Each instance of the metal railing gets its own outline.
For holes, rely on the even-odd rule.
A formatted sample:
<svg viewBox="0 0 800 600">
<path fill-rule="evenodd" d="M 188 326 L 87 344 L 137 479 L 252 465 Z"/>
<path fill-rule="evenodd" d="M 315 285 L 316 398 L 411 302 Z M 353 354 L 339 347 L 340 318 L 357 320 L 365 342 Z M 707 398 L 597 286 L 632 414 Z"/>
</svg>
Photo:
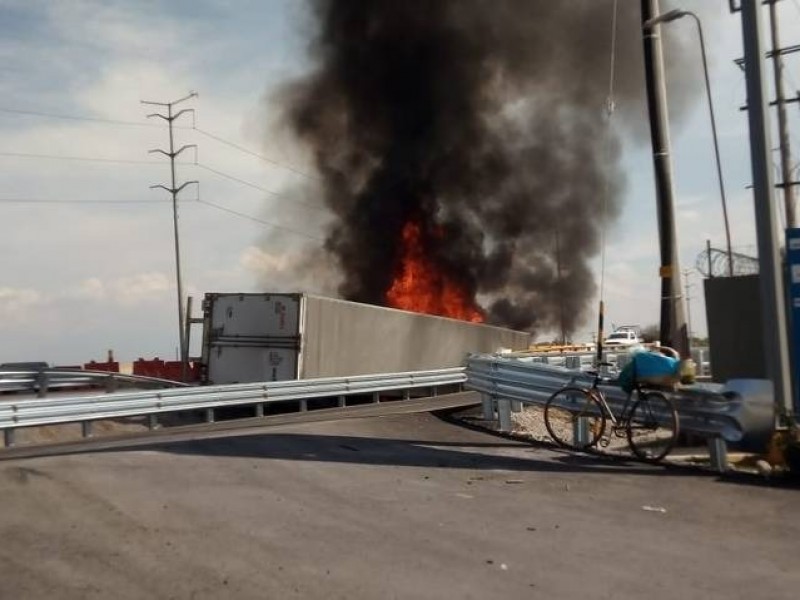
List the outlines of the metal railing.
<svg viewBox="0 0 800 600">
<path fill-rule="evenodd" d="M 733 380 L 724 385 L 708 384 L 686 387 L 674 392 L 665 392 L 673 401 L 678 411 L 682 431 L 718 438 L 730 442 L 739 442 L 758 445 L 768 438 L 774 428 L 774 407 L 770 382 L 763 380 Z M 518 409 L 519 404 L 534 404 L 542 406 L 554 392 L 572 382 L 581 388 L 592 386 L 592 376 L 567 368 L 493 355 L 473 355 L 468 358 L 466 389 L 483 393 L 486 416 L 497 414 L 501 430 L 511 430 L 511 411 Z M 620 412 L 627 396 L 621 388 L 610 382 L 600 386 L 612 410 Z"/>
<path fill-rule="evenodd" d="M 124 386 L 144 388 L 184 387 L 189 384 L 169 380 L 142 376 L 100 371 L 89 371 L 74 369 L 42 369 L 40 370 L 0 370 L 0 392 L 32 392 L 41 397 L 45 396 L 51 391 L 60 391 L 90 388 L 99 388 L 109 392 L 113 392 Z"/>
<path fill-rule="evenodd" d="M 206 421 L 214 422 L 214 410 L 226 407 L 254 405 L 256 417 L 264 416 L 264 404 L 295 401 L 300 403 L 300 410 L 308 410 L 308 400 L 320 398 L 336 398 L 338 407 L 346 407 L 348 396 L 372 394 L 372 402 L 380 402 L 380 393 L 403 392 L 403 399 L 409 398 L 411 389 L 430 388 L 433 396 L 440 386 L 462 385 L 466 380 L 465 369 L 460 367 L 438 370 L 286 381 L 169 389 L 120 393 L 98 396 L 69 396 L 4 400 L 0 402 L 0 427 L 3 431 L 6 446 L 14 445 L 14 432 L 16 428 L 73 423 L 82 423 L 85 438 L 91 435 L 91 422 L 125 417 L 150 417 L 150 427 L 155 428 L 159 415 L 194 410 L 206 410 Z"/>
<path fill-rule="evenodd" d="M 529 362 L 565 367 L 571 369 L 587 370 L 592 369 L 596 359 L 596 352 L 587 350 L 572 350 L 544 351 L 536 349 L 531 351 L 510 353 L 503 356 Z M 710 353 L 708 348 L 692 348 L 691 355 L 696 364 L 698 377 L 707 377 L 711 376 L 710 359 Z M 628 350 L 620 350 L 606 349 L 603 353 L 603 362 L 608 362 L 618 369 L 623 369 L 633 356 Z"/>
</svg>

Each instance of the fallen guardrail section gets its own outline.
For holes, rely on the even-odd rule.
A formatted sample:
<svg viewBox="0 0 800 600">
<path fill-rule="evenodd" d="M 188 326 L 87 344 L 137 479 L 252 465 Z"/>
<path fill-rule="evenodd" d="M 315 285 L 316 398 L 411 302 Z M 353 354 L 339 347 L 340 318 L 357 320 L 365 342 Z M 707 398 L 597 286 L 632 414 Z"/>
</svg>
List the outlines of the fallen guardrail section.
<svg viewBox="0 0 800 600">
<path fill-rule="evenodd" d="M 720 470 L 726 469 L 726 443 L 735 443 L 753 447 L 764 445 L 772 433 L 775 421 L 774 404 L 771 382 L 766 380 L 743 379 L 730 381 L 725 384 L 701 384 L 685 387 L 676 392 L 667 394 L 673 401 L 679 414 L 681 430 L 708 438 L 714 467 Z M 512 428 L 511 411 L 520 411 L 523 404 L 544 405 L 552 393 L 570 383 L 583 387 L 591 387 L 592 377 L 579 370 L 545 364 L 530 357 L 511 357 L 500 355 L 471 355 L 467 362 L 465 388 L 482 393 L 484 420 L 498 420 L 498 429 L 509 432 Z M 600 386 L 612 410 L 616 413 L 622 410 L 627 394 L 610 380 L 606 385 Z"/>
<path fill-rule="evenodd" d="M 83 437 L 92 437 L 91 424 L 96 421 L 129 417 L 148 417 L 149 429 L 157 429 L 159 416 L 187 411 L 205 411 L 205 422 L 214 422 L 216 409 L 239 406 L 254 406 L 255 417 L 264 417 L 264 405 L 272 403 L 298 402 L 300 411 L 308 410 L 308 400 L 324 398 L 335 399 L 338 407 L 347 407 L 347 397 L 371 395 L 372 402 L 380 402 L 382 394 L 390 392 L 404 399 L 410 399 L 412 390 L 428 387 L 430 396 L 436 396 L 441 386 L 460 387 L 466 381 L 465 368 L 459 367 L 437 370 L 357 376 L 199 387 L 188 387 L 88 396 L 69 396 L 5 400 L 0 402 L 0 427 L 6 448 L 15 444 L 14 434 L 17 428 L 80 423 Z"/>
</svg>

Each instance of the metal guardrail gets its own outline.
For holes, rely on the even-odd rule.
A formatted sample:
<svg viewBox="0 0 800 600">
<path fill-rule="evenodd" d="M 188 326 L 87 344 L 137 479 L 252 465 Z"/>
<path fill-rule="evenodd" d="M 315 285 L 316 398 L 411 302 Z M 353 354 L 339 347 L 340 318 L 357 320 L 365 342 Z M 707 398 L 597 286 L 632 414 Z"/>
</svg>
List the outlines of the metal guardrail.
<svg viewBox="0 0 800 600">
<path fill-rule="evenodd" d="M 754 445 L 762 444 L 770 436 L 774 426 L 774 406 L 770 381 L 762 380 L 732 380 L 723 386 L 718 384 L 706 384 L 682 388 L 678 391 L 666 393 L 674 402 L 680 418 L 680 426 L 683 431 L 722 439 L 728 442 L 738 442 Z M 483 393 L 489 402 L 496 403 L 501 429 L 510 429 L 510 413 L 513 402 L 544 405 L 551 394 L 571 382 L 583 388 L 591 386 L 592 377 L 580 371 L 495 355 L 473 355 L 468 358 L 466 389 Z M 627 396 L 623 390 L 610 382 L 600 386 L 612 410 L 619 412 Z"/>
<path fill-rule="evenodd" d="M 587 370 L 592 369 L 596 358 L 596 352 L 588 350 L 573 350 L 568 348 L 559 350 L 533 349 L 528 351 L 508 353 L 502 356 L 515 358 L 524 361 L 565 367 L 571 369 Z M 710 355 L 708 348 L 692 348 L 691 355 L 697 366 L 697 377 L 707 377 L 711 376 Z M 627 349 L 618 349 L 606 348 L 603 353 L 603 362 L 609 362 L 618 369 L 624 368 L 631 359 L 632 355 Z"/>
<path fill-rule="evenodd" d="M 147 388 L 152 387 L 184 387 L 189 384 L 169 380 L 142 376 L 100 371 L 89 371 L 73 369 L 44 369 L 34 371 L 0 370 L 0 392 L 32 392 L 42 397 L 46 396 L 49 391 L 60 391 L 90 387 L 101 388 L 108 392 L 112 392 L 125 385 Z"/>
<path fill-rule="evenodd" d="M 151 428 L 156 426 L 158 415 L 193 410 L 205 410 L 207 422 L 214 422 L 214 411 L 219 408 L 248 405 L 256 405 L 256 416 L 263 416 L 264 404 L 298 400 L 301 410 L 307 410 L 307 400 L 318 398 L 337 398 L 338 406 L 345 407 L 347 396 L 372 394 L 374 402 L 380 402 L 380 392 L 404 391 L 403 397 L 408 398 L 412 389 L 431 387 L 434 395 L 439 386 L 463 384 L 466 380 L 465 368 L 460 367 L 437 370 L 330 378 L 169 389 L 110 394 L 101 396 L 70 396 L 6 400 L 0 401 L 0 427 L 3 431 L 6 447 L 14 444 L 14 432 L 15 428 L 72 423 L 82 423 L 85 438 L 91 435 L 90 422 L 99 420 L 126 417 L 150 417 Z"/>
</svg>

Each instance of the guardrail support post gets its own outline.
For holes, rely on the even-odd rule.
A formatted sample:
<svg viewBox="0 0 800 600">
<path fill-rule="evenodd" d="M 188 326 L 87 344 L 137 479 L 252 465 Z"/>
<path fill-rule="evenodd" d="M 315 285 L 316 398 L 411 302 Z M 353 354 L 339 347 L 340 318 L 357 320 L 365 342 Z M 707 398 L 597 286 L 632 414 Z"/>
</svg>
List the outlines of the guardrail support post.
<svg viewBox="0 0 800 600">
<path fill-rule="evenodd" d="M 158 422 L 158 418 L 156 414 L 150 414 L 148 417 L 148 427 L 150 431 L 157 429 L 159 426 Z"/>
<path fill-rule="evenodd" d="M 380 403 L 380 393 L 378 392 L 374 392 L 373 395 L 373 402 L 376 403 Z"/>
<path fill-rule="evenodd" d="M 409 389 L 405 389 L 403 392 L 403 399 L 405 400 L 409 400 L 410 398 L 410 391 Z"/>
<path fill-rule="evenodd" d="M 438 388 L 435 386 L 431 386 L 430 395 L 430 397 L 437 397 L 438 393 Z"/>
<path fill-rule="evenodd" d="M 346 397 L 343 395 L 339 395 L 337 401 L 337 406 L 341 408 L 346 407 Z"/>
<path fill-rule="evenodd" d="M 504 399 L 497 399 L 497 406 L 499 421 L 499 430 L 502 431 L 507 432 L 512 430 L 511 411 L 511 401 Z"/>
<path fill-rule="evenodd" d="M 89 438 L 93 436 L 92 425 L 92 421 L 82 421 L 81 426 L 82 438 Z"/>
<path fill-rule="evenodd" d="M 41 398 L 46 396 L 48 391 L 49 379 L 48 375 L 45 371 L 40 371 L 36 377 L 36 383 L 38 386 L 37 397 Z"/>
<path fill-rule="evenodd" d="M 205 412 L 205 419 L 207 423 L 211 423 L 215 422 L 215 416 L 214 409 L 212 408 L 208 408 Z"/>
<path fill-rule="evenodd" d="M 255 414 L 256 418 L 260 418 L 264 417 L 264 404 L 262 403 L 257 403 L 255 407 Z"/>
<path fill-rule="evenodd" d="M 492 397 L 486 394 L 481 394 L 482 401 L 483 419 L 487 421 L 493 421 L 495 418 L 495 410 L 494 401 Z"/>
<path fill-rule="evenodd" d="M 589 440 L 588 430 L 589 420 L 587 417 L 580 417 L 573 422 L 573 434 L 576 445 L 583 446 L 587 444 Z"/>
<path fill-rule="evenodd" d="M 511 403 L 511 411 L 515 413 L 520 413 L 522 410 L 522 402 L 514 400 L 512 400 Z"/>
<path fill-rule="evenodd" d="M 9 448 L 15 445 L 15 429 L 4 429 L 3 433 L 4 439 L 4 443 L 5 447 Z"/>
<path fill-rule="evenodd" d="M 301 399 L 303 400 L 300 400 L 299 408 L 300 412 L 307 412 L 308 410 L 308 403 L 306 399 Z"/>
<path fill-rule="evenodd" d="M 113 393 L 117 391 L 118 387 L 118 382 L 113 374 L 107 377 L 105 383 L 105 388 L 107 393 Z"/>
<path fill-rule="evenodd" d="M 728 470 L 727 447 L 725 440 L 719 436 L 716 436 L 709 438 L 708 442 L 710 454 L 711 467 L 716 471 L 720 473 L 724 473 Z"/>
</svg>

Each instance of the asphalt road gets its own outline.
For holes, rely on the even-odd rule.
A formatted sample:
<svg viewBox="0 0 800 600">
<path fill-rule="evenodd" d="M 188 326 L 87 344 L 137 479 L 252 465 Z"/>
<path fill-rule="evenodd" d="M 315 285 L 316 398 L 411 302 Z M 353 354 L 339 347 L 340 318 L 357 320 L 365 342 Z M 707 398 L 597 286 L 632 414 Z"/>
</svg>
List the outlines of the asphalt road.
<svg viewBox="0 0 800 600">
<path fill-rule="evenodd" d="M 800 490 L 719 480 L 711 476 L 569 455 L 544 448 L 532 447 L 454 425 L 426 413 L 285 426 L 204 440 L 164 442 L 154 447 L 4 461 L 0 466 L 0 598 L 326 598 L 369 599 L 382 598 L 593 598 L 744 598 L 800 598 Z"/>
</svg>

